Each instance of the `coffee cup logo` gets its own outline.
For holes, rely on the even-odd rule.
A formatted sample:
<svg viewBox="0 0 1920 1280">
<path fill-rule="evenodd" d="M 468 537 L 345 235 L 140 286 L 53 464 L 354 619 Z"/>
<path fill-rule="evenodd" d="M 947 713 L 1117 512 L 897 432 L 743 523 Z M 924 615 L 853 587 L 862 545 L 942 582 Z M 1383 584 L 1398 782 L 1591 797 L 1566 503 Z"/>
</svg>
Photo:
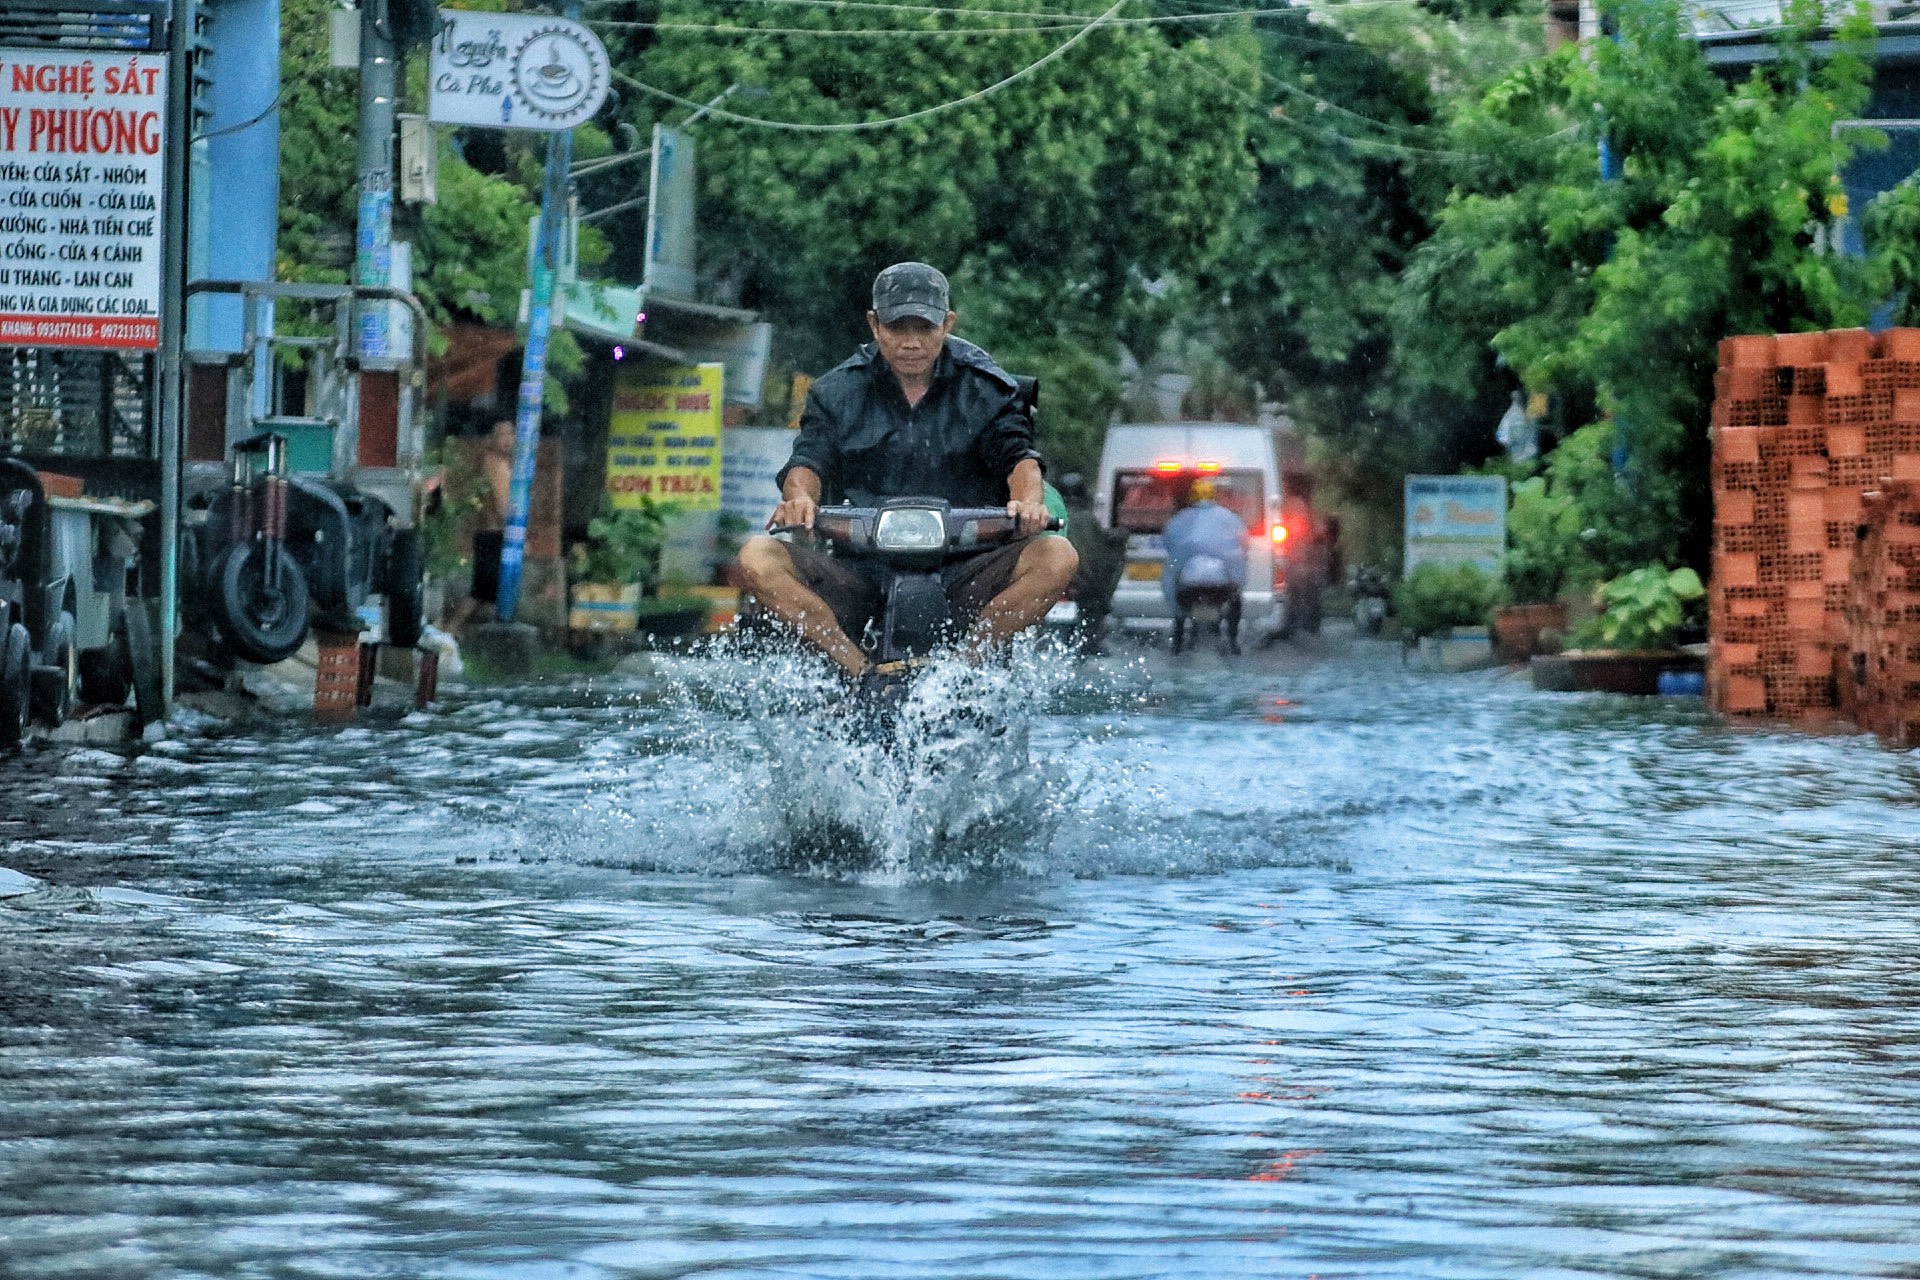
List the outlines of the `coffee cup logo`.
<svg viewBox="0 0 1920 1280">
<path fill-rule="evenodd" d="M 573 28 L 550 27 L 537 30 L 517 49 L 511 66 L 515 92 L 529 110 L 549 124 L 572 125 L 589 118 L 603 96 L 602 74 L 599 61 Z"/>
</svg>

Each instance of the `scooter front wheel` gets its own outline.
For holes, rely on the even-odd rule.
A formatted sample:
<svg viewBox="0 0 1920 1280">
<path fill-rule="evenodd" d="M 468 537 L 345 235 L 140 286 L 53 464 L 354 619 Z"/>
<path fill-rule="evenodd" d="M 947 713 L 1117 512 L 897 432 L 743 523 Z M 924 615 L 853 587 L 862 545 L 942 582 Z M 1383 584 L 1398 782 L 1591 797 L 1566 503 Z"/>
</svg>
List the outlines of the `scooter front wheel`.
<svg viewBox="0 0 1920 1280">
<path fill-rule="evenodd" d="M 297 562 L 280 546 L 261 543 L 243 543 L 230 548 L 215 564 L 209 578 L 209 606 L 223 638 L 237 656 L 264 665 L 283 660 L 297 651 L 306 634 L 311 610 L 305 577 Z M 270 586 L 266 569 L 269 557 L 276 557 L 274 581 Z"/>
</svg>

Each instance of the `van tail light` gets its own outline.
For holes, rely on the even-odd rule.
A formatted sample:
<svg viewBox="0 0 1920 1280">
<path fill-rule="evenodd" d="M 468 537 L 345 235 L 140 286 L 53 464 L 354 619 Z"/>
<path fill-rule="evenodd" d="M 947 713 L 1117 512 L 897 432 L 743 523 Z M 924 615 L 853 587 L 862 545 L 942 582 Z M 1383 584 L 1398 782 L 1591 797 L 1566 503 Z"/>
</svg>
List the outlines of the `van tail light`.
<svg viewBox="0 0 1920 1280">
<path fill-rule="evenodd" d="M 1198 473 L 1205 475 L 1217 474 L 1223 469 L 1219 461 L 1206 460 L 1198 463 L 1195 468 Z"/>
<path fill-rule="evenodd" d="M 1183 464 L 1178 460 L 1159 460 L 1154 465 L 1154 470 L 1163 475 L 1174 475 L 1182 472 Z"/>
<path fill-rule="evenodd" d="M 1288 531 L 1283 524 L 1277 522 L 1272 526 L 1271 537 L 1274 547 L 1280 547 L 1285 543 L 1288 537 Z"/>
</svg>

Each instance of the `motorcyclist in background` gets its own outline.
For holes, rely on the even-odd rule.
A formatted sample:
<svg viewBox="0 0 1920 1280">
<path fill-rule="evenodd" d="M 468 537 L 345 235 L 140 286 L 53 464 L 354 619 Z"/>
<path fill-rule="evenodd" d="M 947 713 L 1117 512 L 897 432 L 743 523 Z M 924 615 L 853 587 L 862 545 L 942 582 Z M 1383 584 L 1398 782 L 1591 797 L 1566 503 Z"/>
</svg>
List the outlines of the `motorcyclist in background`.
<svg viewBox="0 0 1920 1280">
<path fill-rule="evenodd" d="M 1239 517 L 1216 501 L 1216 486 L 1212 480 L 1202 477 L 1192 482 L 1188 492 L 1188 505 L 1173 516 L 1162 533 L 1166 554 L 1161 580 L 1163 593 L 1174 614 L 1173 650 L 1177 655 L 1184 647 L 1185 633 L 1195 607 L 1206 604 L 1220 608 L 1229 652 L 1239 654 L 1238 635 L 1247 570 L 1246 544 L 1249 530 Z"/>
</svg>

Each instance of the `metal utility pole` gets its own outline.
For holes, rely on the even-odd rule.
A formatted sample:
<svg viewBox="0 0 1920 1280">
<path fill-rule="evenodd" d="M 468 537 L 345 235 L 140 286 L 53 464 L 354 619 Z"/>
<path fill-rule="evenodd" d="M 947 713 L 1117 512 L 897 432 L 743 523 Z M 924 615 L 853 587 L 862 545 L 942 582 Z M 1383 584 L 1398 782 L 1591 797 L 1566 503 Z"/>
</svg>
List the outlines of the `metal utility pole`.
<svg viewBox="0 0 1920 1280">
<path fill-rule="evenodd" d="M 187 183 L 192 94 L 191 58 L 194 34 L 192 0 L 176 0 L 171 7 L 166 117 L 168 142 L 165 172 L 158 399 L 156 421 L 160 470 L 159 503 L 159 620 L 157 639 L 160 681 L 160 706 L 151 713 L 161 721 L 169 714 L 175 690 L 175 642 L 179 611 L 179 525 L 181 504 L 184 403 L 183 349 L 186 341 L 184 292 L 187 258 Z M 144 601 L 134 600 L 129 607 L 145 609 Z"/>
<path fill-rule="evenodd" d="M 538 237 L 533 261 L 528 323 L 516 420 L 515 444 L 495 611 L 499 622 L 512 622 L 518 605 L 532 484 L 536 464 L 543 407 L 546 358 L 561 239 L 565 232 L 572 147 L 572 129 L 561 129 L 549 135 Z M 568 6 L 567 17 L 577 17 L 581 6 L 576 2 Z"/>
<path fill-rule="evenodd" d="M 359 183 L 354 284 L 387 289 L 391 283 L 395 108 L 397 81 L 397 59 L 390 0 L 361 0 L 359 103 L 357 167 Z M 362 360 L 388 357 L 388 307 L 384 301 L 363 304 L 357 316 L 356 352 Z"/>
</svg>

